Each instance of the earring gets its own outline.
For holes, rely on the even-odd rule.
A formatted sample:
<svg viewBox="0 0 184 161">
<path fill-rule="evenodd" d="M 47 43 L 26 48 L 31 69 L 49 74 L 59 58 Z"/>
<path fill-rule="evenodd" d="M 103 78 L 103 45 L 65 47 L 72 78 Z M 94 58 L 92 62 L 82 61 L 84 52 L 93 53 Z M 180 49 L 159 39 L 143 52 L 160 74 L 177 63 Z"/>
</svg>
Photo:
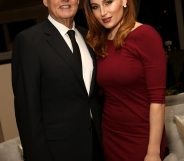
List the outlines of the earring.
<svg viewBox="0 0 184 161">
<path fill-rule="evenodd" d="M 124 8 L 128 7 L 127 6 L 127 4 L 123 5 Z"/>
</svg>

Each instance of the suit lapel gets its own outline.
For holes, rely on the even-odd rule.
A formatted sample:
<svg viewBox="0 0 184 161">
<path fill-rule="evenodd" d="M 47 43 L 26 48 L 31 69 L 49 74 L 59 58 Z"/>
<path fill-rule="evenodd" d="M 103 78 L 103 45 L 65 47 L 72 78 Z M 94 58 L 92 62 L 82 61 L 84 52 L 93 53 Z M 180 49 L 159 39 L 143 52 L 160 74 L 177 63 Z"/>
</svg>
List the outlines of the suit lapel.
<svg viewBox="0 0 184 161">
<path fill-rule="evenodd" d="M 63 38 L 58 31 L 48 19 L 46 22 L 46 24 L 44 27 L 44 31 L 46 38 L 46 39 L 52 48 L 56 51 L 55 53 L 60 56 L 62 60 L 64 60 L 69 67 L 74 73 L 76 77 L 79 81 L 82 86 L 85 90 L 87 94 L 87 92 L 83 78 L 80 68 L 77 64 L 74 57 L 73 58 L 72 53 L 70 49 Z M 89 52 L 93 61 L 93 68 L 94 66 L 91 83 L 89 96 L 91 96 L 92 93 L 94 89 L 96 78 L 96 60 L 94 52 L 90 46 L 88 45 L 87 45 Z M 86 33 L 82 30 L 79 28 L 77 28 L 85 40 L 85 37 Z"/>
<path fill-rule="evenodd" d="M 79 66 L 77 64 L 74 57 L 73 57 L 72 53 L 70 49 L 63 38 L 60 34 L 58 30 L 48 21 L 47 22 L 45 26 L 44 30 L 46 38 L 46 39 L 50 45 L 55 51 L 55 53 L 61 57 L 62 61 L 63 59 L 72 71 L 73 71 L 77 78 L 85 89 L 85 85 L 82 77 L 82 73 Z"/>
</svg>

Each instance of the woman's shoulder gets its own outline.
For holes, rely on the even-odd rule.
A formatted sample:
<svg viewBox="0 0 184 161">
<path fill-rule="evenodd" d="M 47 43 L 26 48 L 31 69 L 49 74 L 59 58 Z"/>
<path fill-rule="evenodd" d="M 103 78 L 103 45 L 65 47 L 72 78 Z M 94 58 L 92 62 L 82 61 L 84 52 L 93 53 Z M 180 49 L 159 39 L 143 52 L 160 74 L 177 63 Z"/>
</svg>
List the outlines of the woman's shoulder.
<svg viewBox="0 0 184 161">
<path fill-rule="evenodd" d="M 137 31 L 142 32 L 146 32 L 144 31 L 151 32 L 157 32 L 154 27 L 148 24 L 144 24 L 139 22 L 136 22 L 134 27 L 132 28 L 131 32 Z"/>
<path fill-rule="evenodd" d="M 131 31 L 131 32 L 137 29 L 144 24 L 140 23 L 141 22 L 136 22 L 134 26 Z"/>
<path fill-rule="evenodd" d="M 144 24 L 137 22 L 136 23 L 134 27 L 130 33 L 130 35 L 132 35 L 135 39 L 136 37 L 140 39 L 140 38 L 147 39 L 155 39 L 153 38 L 159 39 L 161 38 L 159 33 L 158 33 L 154 27 L 148 24 Z"/>
</svg>

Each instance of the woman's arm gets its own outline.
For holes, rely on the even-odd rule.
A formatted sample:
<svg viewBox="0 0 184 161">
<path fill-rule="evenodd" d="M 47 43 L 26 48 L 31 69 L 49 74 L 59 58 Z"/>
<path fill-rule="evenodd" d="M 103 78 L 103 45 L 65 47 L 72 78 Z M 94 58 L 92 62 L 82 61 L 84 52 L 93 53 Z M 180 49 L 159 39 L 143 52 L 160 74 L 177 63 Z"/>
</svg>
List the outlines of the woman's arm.
<svg viewBox="0 0 184 161">
<path fill-rule="evenodd" d="M 145 161 L 161 161 L 160 156 L 160 146 L 162 138 L 163 131 L 164 125 L 164 120 L 165 106 L 164 104 L 152 103 L 151 102 L 150 109 L 150 128 L 149 143 L 148 145 L 147 154 L 145 158 Z"/>
</svg>

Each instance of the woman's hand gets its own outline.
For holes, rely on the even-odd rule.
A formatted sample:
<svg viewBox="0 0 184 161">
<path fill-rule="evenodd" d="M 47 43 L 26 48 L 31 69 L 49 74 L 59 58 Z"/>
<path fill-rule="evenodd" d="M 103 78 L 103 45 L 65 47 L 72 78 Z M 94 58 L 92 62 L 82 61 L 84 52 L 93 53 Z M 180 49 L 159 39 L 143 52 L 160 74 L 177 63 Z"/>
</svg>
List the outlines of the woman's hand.
<svg viewBox="0 0 184 161">
<path fill-rule="evenodd" d="M 147 154 L 145 157 L 144 161 L 161 161 L 160 154 Z"/>
</svg>

